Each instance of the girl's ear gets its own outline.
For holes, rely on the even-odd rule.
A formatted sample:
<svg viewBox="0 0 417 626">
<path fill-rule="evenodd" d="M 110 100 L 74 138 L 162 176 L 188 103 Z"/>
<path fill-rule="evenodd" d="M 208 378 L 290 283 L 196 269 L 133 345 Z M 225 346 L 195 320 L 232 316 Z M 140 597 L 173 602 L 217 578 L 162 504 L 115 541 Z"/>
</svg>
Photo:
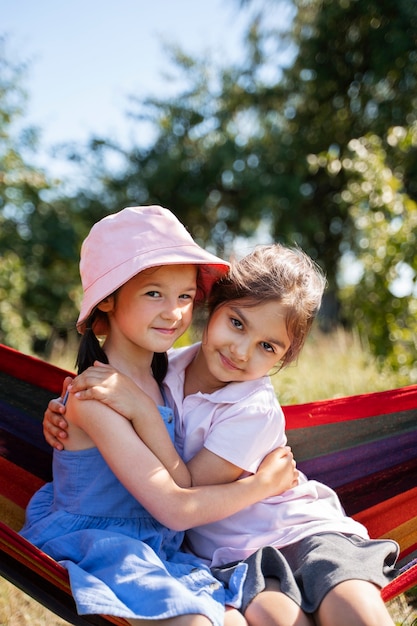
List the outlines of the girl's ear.
<svg viewBox="0 0 417 626">
<path fill-rule="evenodd" d="M 114 310 L 114 295 L 110 295 L 104 299 L 97 305 L 97 309 L 98 309 L 103 312 L 108 313 Z"/>
</svg>

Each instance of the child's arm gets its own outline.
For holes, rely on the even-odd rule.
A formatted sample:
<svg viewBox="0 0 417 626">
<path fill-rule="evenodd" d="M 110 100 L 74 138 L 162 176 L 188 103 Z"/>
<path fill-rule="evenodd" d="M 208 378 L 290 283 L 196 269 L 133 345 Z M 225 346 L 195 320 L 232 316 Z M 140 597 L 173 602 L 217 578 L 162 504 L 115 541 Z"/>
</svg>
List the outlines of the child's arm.
<svg viewBox="0 0 417 626">
<path fill-rule="evenodd" d="M 86 400 L 80 401 L 71 394 L 69 398 L 67 415 L 69 423 L 75 427 L 84 431 L 97 447 L 117 477 L 132 494 L 160 522 L 175 530 L 182 530 L 228 517 L 241 509 L 269 496 L 276 494 L 276 481 L 281 469 L 279 453 L 273 453 L 264 460 L 256 474 L 230 484 L 187 488 L 178 487 L 166 469 L 140 438 L 133 434 L 132 425 L 126 419 L 109 407 L 97 401 Z"/>
<path fill-rule="evenodd" d="M 74 379 L 68 387 L 69 393 L 76 394 L 83 399 L 91 399 L 98 400 L 129 420 L 140 438 L 163 464 L 177 484 L 184 487 L 191 486 L 191 475 L 175 448 L 155 402 L 129 377 L 119 372 L 110 365 L 96 362 L 94 366 L 89 368 Z"/>
<path fill-rule="evenodd" d="M 44 415 L 43 428 L 45 438 L 50 445 L 59 450 L 64 449 L 66 439 L 68 445 L 68 424 L 64 417 L 66 409 L 62 399 L 67 388 L 81 400 L 98 400 L 131 421 L 138 435 L 167 468 L 176 482 L 182 486 L 191 486 L 191 477 L 189 471 L 175 450 L 157 407 L 150 397 L 146 394 L 129 378 L 108 365 L 97 363 L 94 367 L 90 367 L 72 381 L 66 378 L 61 397 L 50 401 Z"/>
<path fill-rule="evenodd" d="M 212 484 L 221 484 L 230 482 L 242 475 L 242 468 L 235 465 L 205 448 L 202 448 L 187 464 L 188 469 L 192 477 L 192 486 Z M 284 446 L 277 449 L 281 451 L 281 472 L 277 478 L 276 489 L 276 496 L 298 484 L 299 473 L 290 447 Z"/>
<path fill-rule="evenodd" d="M 155 404 L 130 378 L 119 373 L 110 365 L 97 364 L 76 377 L 71 386 L 71 392 L 76 393 L 78 398 L 84 400 L 99 400 L 131 421 L 138 435 L 161 461 L 180 486 L 219 484 L 231 482 L 240 477 L 243 472 L 242 468 L 204 448 L 199 452 L 185 465 L 174 448 Z M 281 493 L 298 483 L 298 474 L 290 448 L 283 446 L 281 457 L 282 470 L 277 483 L 277 494 Z M 44 422 L 44 430 L 47 423 L 51 421 L 51 430 L 58 420 L 54 415 L 50 420 L 47 411 Z"/>
</svg>

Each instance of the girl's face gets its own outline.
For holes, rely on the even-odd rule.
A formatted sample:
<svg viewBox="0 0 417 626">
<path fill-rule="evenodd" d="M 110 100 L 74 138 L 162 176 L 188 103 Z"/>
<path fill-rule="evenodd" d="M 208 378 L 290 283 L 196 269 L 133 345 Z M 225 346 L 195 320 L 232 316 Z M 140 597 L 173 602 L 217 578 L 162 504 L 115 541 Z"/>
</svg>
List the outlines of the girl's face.
<svg viewBox="0 0 417 626">
<path fill-rule="evenodd" d="M 208 322 L 203 341 L 202 348 L 208 370 L 213 378 L 219 382 L 226 384 L 233 381 L 239 382 L 257 379 L 268 374 L 273 367 L 281 360 L 289 348 L 291 343 L 287 332 L 285 310 L 279 303 L 273 301 L 247 307 L 245 300 L 235 300 L 220 306 L 212 314 Z"/>
<path fill-rule="evenodd" d="M 154 268 L 141 272 L 126 283 L 114 294 L 101 303 L 100 308 L 107 311 L 110 325 L 110 338 L 112 345 L 119 345 L 123 341 L 151 352 L 166 352 L 181 335 L 186 331 L 192 320 L 193 305 L 196 293 L 196 287 L 197 267 L 192 265 L 173 265 Z"/>
</svg>

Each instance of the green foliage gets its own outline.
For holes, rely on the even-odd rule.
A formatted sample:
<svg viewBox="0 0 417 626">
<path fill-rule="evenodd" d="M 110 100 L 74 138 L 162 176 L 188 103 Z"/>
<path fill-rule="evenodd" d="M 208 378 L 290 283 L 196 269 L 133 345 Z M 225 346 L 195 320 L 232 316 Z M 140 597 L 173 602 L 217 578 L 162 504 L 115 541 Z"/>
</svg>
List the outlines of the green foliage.
<svg viewBox="0 0 417 626">
<path fill-rule="evenodd" d="M 356 327 L 379 359 L 386 359 L 404 375 L 411 373 L 414 381 L 416 270 L 414 229 L 417 195 L 417 148 L 414 131 L 417 117 L 417 6 L 414 0 L 273 0 L 255 4 L 260 9 L 249 24 L 242 59 L 232 67 L 219 67 L 206 56 L 197 60 L 174 48 L 170 50 L 172 64 L 182 88 L 176 96 L 142 101 L 132 97 L 131 117 L 154 128 L 154 139 L 149 146 L 135 146 L 130 150 L 96 137 L 85 150 L 71 151 L 70 158 L 91 174 L 87 185 L 72 198 L 55 196 L 51 203 L 49 186 L 42 174 L 29 168 L 21 156 L 22 141 L 11 142 L 10 121 L 19 112 L 12 107 L 17 84 L 13 72 L 0 94 L 0 136 L 7 138 L 8 149 L 0 153 L 1 166 L 8 175 L 0 179 L 0 249 L 16 253 L 26 272 L 17 263 L 15 271 L 23 274 L 10 296 L 22 328 L 33 343 L 45 340 L 54 324 L 63 332 L 75 320 L 78 291 L 77 263 L 78 245 L 94 221 L 127 205 L 159 203 L 173 210 L 201 244 L 228 258 L 239 237 L 262 243 L 271 239 L 298 244 L 324 267 L 329 281 L 328 298 L 344 323 Z M 361 269 L 358 283 L 347 282 L 343 268 L 351 258 Z M 398 295 L 398 276 L 406 270 L 410 275 L 410 292 Z M 107 164 L 115 153 L 120 165 L 116 175 Z M 243 1 L 242 10 L 253 7 L 250 0 Z M 279 14 L 280 20 L 270 20 L 272 10 Z M 13 263 L 8 253 L 3 262 Z"/>
<path fill-rule="evenodd" d="M 70 201 L 60 202 L 55 194 L 54 202 L 50 184 L 43 172 L 30 165 L 24 156 L 36 147 L 36 132 L 32 129 L 17 132 L 17 124 L 24 113 L 25 94 L 21 87 L 26 68 L 22 65 L 13 65 L 7 60 L 5 40 L 0 40 L 0 341 L 26 352 L 38 351 L 42 353 L 54 327 L 65 329 L 75 316 L 75 307 L 68 307 L 68 296 L 72 297 L 74 281 L 78 282 L 77 271 L 78 247 L 68 207 Z"/>
<path fill-rule="evenodd" d="M 300 245 L 320 260 L 327 272 L 331 288 L 335 288 L 338 261 L 343 250 L 346 230 L 350 228 L 350 217 L 344 204 L 340 202 L 340 193 L 346 184 L 346 170 L 311 169 L 310 158 L 328 151 L 336 156 L 343 153 L 350 141 L 371 132 L 382 137 L 392 125 L 409 123 L 416 119 L 416 105 L 417 61 L 415 53 L 417 38 L 417 12 L 415 3 L 407 0 L 393 3 L 389 0 L 317 0 L 308 2 L 295 2 L 298 10 L 293 23 L 293 38 L 297 46 L 297 53 L 293 63 L 286 69 L 278 89 L 272 89 L 262 104 L 266 120 L 272 120 L 267 127 L 268 134 L 276 137 L 267 165 L 280 206 L 272 215 L 276 234 L 294 232 Z M 277 120 L 269 114 L 273 111 L 283 111 Z M 278 164 L 280 175 L 272 179 L 274 169 Z"/>
<path fill-rule="evenodd" d="M 329 284 L 328 298 L 341 301 L 340 316 L 345 322 L 358 328 L 378 357 L 385 357 L 404 373 L 412 368 L 415 330 L 415 305 L 413 292 L 399 298 L 390 288 L 402 267 L 415 268 L 413 229 L 414 202 L 417 198 L 417 160 L 412 128 L 417 116 L 417 6 L 413 0 L 328 0 L 294 1 L 294 15 L 286 32 L 269 27 L 270 7 L 288 11 L 289 2 L 267 2 L 248 28 L 245 57 L 236 67 L 218 68 L 206 59 L 192 59 L 178 50 L 172 50 L 174 65 L 186 87 L 177 97 L 136 102 L 138 120 L 144 117 L 153 124 L 157 136 L 151 147 L 126 153 L 126 167 L 119 177 L 103 179 L 105 196 L 117 206 L 133 203 L 158 202 L 173 209 L 200 242 L 228 256 L 237 237 L 252 237 L 259 227 L 267 224 L 272 239 L 299 244 L 325 268 Z M 360 264 L 363 276 L 357 285 L 344 286 L 341 267 L 348 254 Z M 392 145 L 396 127 L 405 133 L 400 145 Z M 100 155 L 109 148 L 105 141 L 98 144 Z M 366 152 L 365 157 L 354 151 L 356 145 Z M 266 70 L 272 71 L 273 80 L 264 78 Z"/>
<path fill-rule="evenodd" d="M 374 135 L 350 141 L 346 155 L 336 166 L 346 169 L 348 184 L 341 194 L 352 222 L 350 249 L 354 251 L 356 260 L 361 265 L 361 278 L 356 284 L 343 287 L 340 292 L 347 316 L 350 312 L 360 332 L 371 341 L 374 352 L 381 360 L 389 363 L 404 375 L 404 381 L 417 381 L 417 371 L 415 362 L 417 329 L 417 203 L 405 191 L 399 168 L 394 172 L 389 166 L 389 161 L 400 164 L 401 158 L 388 157 L 387 152 L 395 148 L 399 152 L 407 152 L 417 145 L 417 123 L 408 131 L 400 126 L 391 129 L 385 141 Z M 335 168 L 335 159 L 328 158 L 326 168 Z"/>
</svg>

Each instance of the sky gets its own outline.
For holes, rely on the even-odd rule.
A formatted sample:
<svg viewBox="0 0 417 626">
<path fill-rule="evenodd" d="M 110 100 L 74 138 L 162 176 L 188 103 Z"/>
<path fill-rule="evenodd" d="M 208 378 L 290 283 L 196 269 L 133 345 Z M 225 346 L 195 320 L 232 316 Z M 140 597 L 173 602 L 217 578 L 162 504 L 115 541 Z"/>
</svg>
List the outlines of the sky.
<svg viewBox="0 0 417 626">
<path fill-rule="evenodd" d="M 23 85 L 28 93 L 28 102 L 24 124 L 38 126 L 41 132 L 41 147 L 37 156 L 37 164 L 58 175 L 59 167 L 49 156 L 50 147 L 61 143 L 86 140 L 91 134 L 117 138 L 119 143 L 127 144 L 132 127 L 127 120 L 128 97 L 133 94 L 139 98 L 166 93 L 167 82 L 163 72 L 171 67 L 163 48 L 164 42 L 177 44 L 187 53 L 194 55 L 210 54 L 225 63 L 238 59 L 242 51 L 241 40 L 249 13 L 239 10 L 239 0 L 0 0 L 0 35 L 7 38 L 7 58 L 18 63 L 27 61 L 30 65 Z"/>
</svg>

